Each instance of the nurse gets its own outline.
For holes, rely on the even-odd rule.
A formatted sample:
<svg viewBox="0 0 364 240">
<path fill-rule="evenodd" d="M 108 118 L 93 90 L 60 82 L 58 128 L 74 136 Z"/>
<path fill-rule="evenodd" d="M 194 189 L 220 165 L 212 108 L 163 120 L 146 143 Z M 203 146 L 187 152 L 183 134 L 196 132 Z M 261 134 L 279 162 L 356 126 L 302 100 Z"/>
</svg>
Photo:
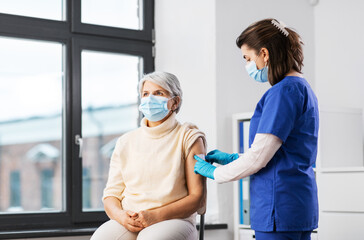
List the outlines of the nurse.
<svg viewBox="0 0 364 240">
<path fill-rule="evenodd" d="M 300 36 L 294 31 L 275 19 L 265 19 L 252 24 L 240 34 L 236 41 L 237 46 L 241 49 L 248 74 L 256 81 L 260 83 L 268 82 L 272 86 L 262 97 L 258 103 L 250 123 L 249 150 L 240 155 L 236 153 L 230 154 L 215 150 L 207 154 L 206 162 L 197 156 L 194 172 L 222 183 L 233 181 L 250 176 L 251 228 L 255 230 L 257 240 L 285 239 L 296 240 L 309 240 L 312 230 L 318 227 L 318 210 L 317 187 L 312 166 L 316 162 L 319 119 L 317 99 L 309 84 L 302 75 L 303 58 L 302 43 Z M 211 163 L 219 163 L 221 167 L 215 167 Z"/>
</svg>

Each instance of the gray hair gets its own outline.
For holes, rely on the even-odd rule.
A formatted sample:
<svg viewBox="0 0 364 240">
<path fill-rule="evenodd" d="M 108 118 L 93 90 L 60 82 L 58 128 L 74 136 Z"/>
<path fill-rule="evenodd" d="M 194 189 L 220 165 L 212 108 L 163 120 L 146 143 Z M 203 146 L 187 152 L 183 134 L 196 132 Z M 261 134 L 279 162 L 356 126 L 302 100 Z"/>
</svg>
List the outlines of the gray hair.
<svg viewBox="0 0 364 240">
<path fill-rule="evenodd" d="M 180 98 L 180 102 L 178 107 L 176 108 L 175 112 L 178 113 L 180 109 L 182 102 L 182 90 L 180 86 L 180 82 L 176 76 L 170 73 L 166 72 L 160 72 L 156 71 L 145 75 L 142 78 L 139 82 L 139 93 L 141 97 L 142 95 L 142 91 L 145 81 L 150 81 L 160 86 L 166 90 L 167 90 L 169 94 L 173 97 L 179 96 L 178 97 Z"/>
</svg>

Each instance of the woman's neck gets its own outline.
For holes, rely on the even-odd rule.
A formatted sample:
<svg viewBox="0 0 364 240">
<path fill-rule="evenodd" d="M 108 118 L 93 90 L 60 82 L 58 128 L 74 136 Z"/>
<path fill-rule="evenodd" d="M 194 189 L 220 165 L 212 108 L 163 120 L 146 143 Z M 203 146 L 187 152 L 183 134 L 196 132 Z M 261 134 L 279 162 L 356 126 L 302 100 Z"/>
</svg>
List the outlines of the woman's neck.
<svg viewBox="0 0 364 240">
<path fill-rule="evenodd" d="M 304 76 L 300 73 L 294 70 L 289 71 L 286 75 L 287 76 L 291 76 L 302 77 Z"/>
</svg>

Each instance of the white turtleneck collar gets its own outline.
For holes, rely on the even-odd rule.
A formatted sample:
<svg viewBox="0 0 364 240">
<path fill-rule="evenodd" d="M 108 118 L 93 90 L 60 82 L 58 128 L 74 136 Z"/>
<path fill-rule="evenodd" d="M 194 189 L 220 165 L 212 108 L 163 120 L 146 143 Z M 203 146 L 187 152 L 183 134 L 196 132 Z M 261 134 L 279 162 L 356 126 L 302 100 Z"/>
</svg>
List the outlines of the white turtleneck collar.
<svg viewBox="0 0 364 240">
<path fill-rule="evenodd" d="M 178 122 L 175 117 L 176 117 L 176 113 L 174 111 L 169 117 L 169 118 L 159 125 L 154 127 L 148 127 L 147 124 L 147 119 L 144 117 L 141 121 L 141 127 L 144 133 L 146 133 L 149 137 L 154 138 L 160 138 L 166 135 L 175 129 L 178 124 Z"/>
</svg>

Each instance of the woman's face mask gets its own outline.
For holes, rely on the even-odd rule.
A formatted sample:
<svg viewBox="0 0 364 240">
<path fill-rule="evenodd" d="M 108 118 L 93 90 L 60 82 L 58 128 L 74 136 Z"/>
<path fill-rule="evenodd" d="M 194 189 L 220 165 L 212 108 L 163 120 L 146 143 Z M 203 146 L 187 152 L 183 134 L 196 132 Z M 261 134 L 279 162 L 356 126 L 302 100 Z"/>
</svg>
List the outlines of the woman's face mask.
<svg viewBox="0 0 364 240">
<path fill-rule="evenodd" d="M 245 67 L 250 77 L 259 82 L 263 83 L 268 81 L 268 70 L 267 63 L 262 69 L 258 69 L 256 62 L 262 52 L 262 48 L 260 51 L 257 57 L 256 55 L 256 51 L 245 44 L 244 43 L 241 47 L 242 55 L 243 53 L 243 58 L 248 61 L 248 63 Z M 255 57 L 255 61 L 251 59 Z"/>
<path fill-rule="evenodd" d="M 145 97 L 141 98 L 141 102 L 139 106 L 139 109 L 143 114 L 149 121 L 156 122 L 161 120 L 167 116 L 170 110 L 169 110 L 167 105 L 169 100 L 168 98 L 160 96 L 155 96 L 151 94 L 147 97 Z"/>
<path fill-rule="evenodd" d="M 268 67 L 266 66 L 261 69 L 258 69 L 256 64 L 255 60 L 254 60 L 250 62 L 245 66 L 248 73 L 250 77 L 251 77 L 258 82 L 264 83 L 268 81 Z M 259 58 L 259 55 L 258 56 Z"/>
<path fill-rule="evenodd" d="M 255 61 L 251 61 L 250 63 L 246 65 L 246 69 L 250 77 L 251 77 L 258 82 L 264 83 L 268 81 L 268 68 L 266 65 L 265 67 L 261 69 L 257 69 L 257 67 Z"/>
</svg>

